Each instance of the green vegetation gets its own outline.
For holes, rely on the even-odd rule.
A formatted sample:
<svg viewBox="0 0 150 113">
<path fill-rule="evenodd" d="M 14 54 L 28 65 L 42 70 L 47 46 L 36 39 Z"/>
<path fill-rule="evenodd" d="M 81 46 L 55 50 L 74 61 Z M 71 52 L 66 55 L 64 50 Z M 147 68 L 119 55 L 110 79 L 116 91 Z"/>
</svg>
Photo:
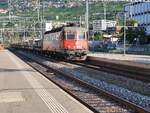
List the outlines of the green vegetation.
<svg viewBox="0 0 150 113">
<path fill-rule="evenodd" d="M 83 16 L 84 19 L 85 11 L 85 3 L 83 6 L 74 8 L 48 8 L 43 10 L 45 10 L 44 13 L 44 17 L 47 19 L 55 19 L 56 16 L 59 16 L 60 18 L 60 20 L 79 20 L 79 17 L 82 16 Z M 107 2 L 106 6 L 107 12 L 107 18 L 110 19 L 114 19 L 116 18 L 116 14 L 122 10 L 123 6 L 123 4 L 126 2 Z M 102 2 L 99 2 L 95 4 L 90 5 L 92 4 L 89 5 L 90 15 L 90 19 L 100 19 L 104 18 L 103 11 L 104 13 L 103 4 Z M 33 8 L 28 8 L 24 10 L 23 11 L 23 7 L 22 9 L 17 9 L 14 7 L 12 11 L 13 11 L 13 15 L 24 16 L 37 17 L 37 13 L 35 9 L 34 11 Z M 2 8 L 7 9 L 8 7 L 8 6 L 7 2 L 0 2 L 0 8 Z M 0 14 L 0 16 L 5 16 L 4 14 Z M 70 1 L 68 0 L 63 0 L 66 1 Z M 18 4 L 20 3 L 16 2 L 14 3 L 18 3 Z M 50 0 L 46 0 L 48 1 Z M 55 0 L 57 1 L 59 0 Z"/>
<path fill-rule="evenodd" d="M 148 41 L 148 36 L 146 36 L 146 32 L 144 28 L 132 27 L 130 27 L 126 29 L 126 40 L 127 40 L 129 44 L 137 44 L 135 43 L 142 44 L 146 44 Z M 121 39 L 122 41 L 124 36 L 123 30 L 122 28 L 122 32 Z"/>
<path fill-rule="evenodd" d="M 57 16 L 61 17 L 58 19 L 63 20 L 79 20 L 79 17 L 82 16 L 84 20 L 85 12 L 86 12 L 85 3 L 83 6 L 72 8 L 64 8 L 66 7 L 60 8 L 56 8 L 52 7 L 50 8 L 44 9 L 44 16 L 46 19 L 50 19 L 54 20 L 56 19 L 56 15 Z M 90 4 L 89 6 L 89 10 L 90 20 L 99 19 L 103 19 L 104 17 L 104 10 L 103 3 L 101 2 L 99 2 L 95 4 Z M 116 15 L 117 13 L 122 11 L 124 2 L 108 2 L 106 5 L 107 15 L 107 19 L 114 19 L 112 20 L 116 19 Z M 27 9 L 24 11 L 16 10 L 14 14 L 18 15 L 19 16 L 26 16 L 37 17 L 37 10 L 33 11 L 33 9 Z M 41 12 L 40 15 L 42 15 Z"/>
<path fill-rule="evenodd" d="M 145 44 L 149 42 L 148 40 L 148 36 L 146 34 L 146 30 L 144 28 L 138 27 L 137 26 L 137 21 L 133 20 L 127 20 L 126 23 L 127 28 L 126 31 L 126 40 L 127 40 L 129 44 L 138 44 L 136 43 L 141 44 Z M 124 28 L 122 28 L 121 31 L 121 37 L 120 35 L 121 39 L 122 40 L 123 40 L 124 34 Z"/>
<path fill-rule="evenodd" d="M 96 41 L 102 41 L 104 39 L 103 34 L 97 33 L 95 33 L 93 37 L 91 37 L 93 38 L 88 40 L 93 40 L 94 39 Z"/>
<path fill-rule="evenodd" d="M 1 2 L 0 4 L 0 8 L 2 8 L 7 9 L 8 5 L 7 6 L 7 2 Z"/>
<path fill-rule="evenodd" d="M 83 21 L 85 19 L 84 15 L 85 16 L 86 9 L 85 4 L 83 6 L 71 8 L 65 8 L 67 7 L 59 8 L 55 8 L 53 7 L 44 9 L 44 18 L 47 20 L 56 20 L 56 16 L 59 16 L 59 20 L 57 21 L 73 21 L 71 20 L 79 21 L 80 16 L 82 16 Z M 37 10 L 33 8 L 17 8 L 19 9 L 13 8 L 12 10 L 13 14 L 12 15 L 24 17 L 29 17 L 33 18 L 31 20 L 27 20 L 26 23 L 21 23 L 20 20 L 12 20 L 12 23 L 6 22 L 6 24 L 4 25 L 3 26 L 0 22 L 0 27 L 13 28 L 26 28 L 26 31 L 31 31 L 30 28 L 33 28 L 35 25 L 35 23 L 34 23 L 37 19 Z M 103 19 L 104 17 L 104 10 L 103 3 L 101 2 L 97 2 L 99 3 L 89 5 L 89 13 L 90 21 L 97 19 Z M 124 2 L 107 2 L 106 6 L 107 14 L 107 19 L 111 19 L 116 20 L 116 15 L 117 13 L 122 11 Z M 13 41 L 11 40 L 12 36 L 14 41 L 15 39 L 14 37 L 18 38 L 23 37 L 23 32 L 17 33 L 19 32 L 16 32 L 12 33 L 5 30 L 3 34 L 5 36 L 9 38 L 7 40 L 5 37 L 6 41 Z M 103 39 L 102 35 L 96 34 L 94 37 L 95 40 L 101 40 Z M 7 3 L 0 3 L 0 8 L 8 9 Z M 39 33 L 31 33 L 33 32 L 28 33 L 26 32 L 26 34 L 29 34 L 36 37 L 37 35 L 38 37 Z M 42 9 L 40 9 L 40 19 L 42 16 Z M 8 12 L 7 14 L 0 14 L 0 16 L 8 16 Z M 40 25 L 36 24 L 36 25 L 39 28 Z M 4 21 L 8 21 L 10 20 L 6 20 Z M 24 22 L 24 20 L 21 21 Z"/>
<path fill-rule="evenodd" d="M 126 25 L 129 26 L 136 26 L 138 24 L 136 20 L 127 20 Z"/>
</svg>

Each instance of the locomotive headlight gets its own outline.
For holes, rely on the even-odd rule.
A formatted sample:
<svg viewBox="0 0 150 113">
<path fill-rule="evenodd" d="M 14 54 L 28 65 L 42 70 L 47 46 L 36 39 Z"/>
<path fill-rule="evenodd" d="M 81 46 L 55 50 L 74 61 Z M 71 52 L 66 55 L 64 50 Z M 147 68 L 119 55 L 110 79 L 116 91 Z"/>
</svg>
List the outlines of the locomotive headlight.
<svg viewBox="0 0 150 113">
<path fill-rule="evenodd" d="M 68 45 L 69 50 L 70 49 L 70 45 Z"/>
<path fill-rule="evenodd" d="M 76 45 L 80 44 L 76 41 L 75 44 Z"/>
</svg>

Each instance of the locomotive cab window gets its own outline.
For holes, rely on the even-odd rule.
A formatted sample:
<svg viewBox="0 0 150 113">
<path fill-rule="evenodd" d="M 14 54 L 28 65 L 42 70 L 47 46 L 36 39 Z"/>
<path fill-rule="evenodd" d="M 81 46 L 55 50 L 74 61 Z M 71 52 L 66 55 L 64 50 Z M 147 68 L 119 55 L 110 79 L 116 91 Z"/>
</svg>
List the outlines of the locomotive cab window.
<svg viewBox="0 0 150 113">
<path fill-rule="evenodd" d="M 83 33 L 79 33 L 78 36 L 78 40 L 85 40 L 86 38 L 86 36 L 84 32 Z"/>
<path fill-rule="evenodd" d="M 75 38 L 75 33 L 73 32 L 67 32 L 66 35 L 66 39 L 69 40 L 74 40 Z"/>
</svg>

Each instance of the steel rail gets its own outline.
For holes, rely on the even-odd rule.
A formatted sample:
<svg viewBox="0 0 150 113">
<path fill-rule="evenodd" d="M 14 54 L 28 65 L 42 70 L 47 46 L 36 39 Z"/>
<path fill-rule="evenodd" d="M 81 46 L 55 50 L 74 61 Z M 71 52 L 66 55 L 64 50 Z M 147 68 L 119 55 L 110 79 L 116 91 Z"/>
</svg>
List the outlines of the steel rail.
<svg viewBox="0 0 150 113">
<path fill-rule="evenodd" d="M 77 65 L 85 66 L 83 67 L 91 68 L 95 70 L 102 71 L 114 74 L 120 76 L 128 77 L 129 78 L 142 81 L 148 83 L 150 83 L 150 68 L 134 65 L 130 65 L 130 62 L 126 63 L 120 63 L 120 61 L 116 61 L 116 60 L 112 62 L 112 61 L 104 59 L 102 59 L 94 57 L 90 58 L 88 56 L 87 61 L 83 62 L 69 62 Z"/>
<path fill-rule="evenodd" d="M 111 94 L 111 93 L 98 88 L 98 87 L 95 86 L 84 81 L 79 79 L 79 78 L 74 77 L 70 74 L 68 74 L 62 71 L 54 69 L 55 68 L 49 67 L 50 66 L 44 64 L 40 62 L 35 60 L 36 59 L 32 59 L 26 56 L 22 55 L 23 56 L 41 65 L 42 66 L 55 72 L 66 77 L 68 77 L 68 78 L 73 80 L 76 81 L 84 86 L 88 87 L 99 93 L 105 95 L 103 96 L 108 97 L 117 102 L 122 104 L 123 105 L 124 105 L 129 108 L 130 108 L 135 111 L 139 113 L 149 113 L 150 111 L 148 111 L 147 109 L 140 107 L 142 106 L 135 105 L 135 104 L 128 101 L 113 94 Z M 83 104 L 85 105 L 92 110 L 94 110 L 93 108 L 86 103 L 75 96 L 76 95 L 71 94 L 72 96 L 78 100 Z M 53 82 L 57 85 L 63 89 L 68 93 L 70 94 L 71 93 L 62 87 L 64 86 L 61 86 L 55 82 L 53 81 L 51 82 Z M 31 64 L 28 63 L 28 64 L 34 68 Z M 45 75 L 44 76 L 46 77 L 50 79 L 50 78 Z M 37 71 L 41 73 L 38 69 Z M 95 112 L 97 113 L 96 109 Z M 19 54 L 21 55 L 20 52 Z"/>
</svg>

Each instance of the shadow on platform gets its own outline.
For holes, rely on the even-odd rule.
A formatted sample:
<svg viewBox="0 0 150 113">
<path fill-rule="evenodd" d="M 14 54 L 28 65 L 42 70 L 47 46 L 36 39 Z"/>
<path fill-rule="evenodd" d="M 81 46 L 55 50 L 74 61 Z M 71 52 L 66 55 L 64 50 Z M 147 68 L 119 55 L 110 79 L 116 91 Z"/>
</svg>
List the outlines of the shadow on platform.
<svg viewBox="0 0 150 113">
<path fill-rule="evenodd" d="M 148 59 L 149 61 L 150 57 L 137 57 L 135 58 L 140 58 L 144 60 L 147 60 Z"/>
<path fill-rule="evenodd" d="M 0 68 L 0 72 L 17 72 L 21 71 L 19 72 L 23 71 L 24 73 L 24 71 L 31 72 L 36 72 L 34 70 L 28 69 L 12 69 Z"/>
</svg>

